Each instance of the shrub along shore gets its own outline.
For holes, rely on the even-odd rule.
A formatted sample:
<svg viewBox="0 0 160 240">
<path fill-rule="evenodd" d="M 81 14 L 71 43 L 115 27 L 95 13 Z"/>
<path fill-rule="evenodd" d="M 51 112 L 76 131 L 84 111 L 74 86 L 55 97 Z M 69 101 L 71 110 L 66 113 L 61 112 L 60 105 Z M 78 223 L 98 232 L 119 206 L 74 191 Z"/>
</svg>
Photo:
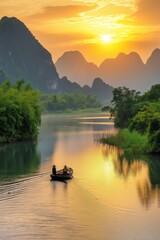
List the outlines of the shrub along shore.
<svg viewBox="0 0 160 240">
<path fill-rule="evenodd" d="M 110 144 L 124 149 L 125 150 L 131 150 L 134 152 L 146 154 L 149 153 L 160 153 L 160 83 L 151 87 L 152 88 L 142 95 L 138 92 L 134 90 L 131 90 L 125 87 L 121 87 L 113 89 L 113 98 L 111 102 L 111 106 L 106 106 L 102 108 L 102 111 L 109 111 L 111 115 L 114 119 L 115 127 L 122 129 L 115 136 L 111 136 L 101 139 L 101 142 Z"/>
<path fill-rule="evenodd" d="M 100 142 L 104 144 L 108 144 L 123 149 L 126 154 L 129 153 L 135 155 L 146 155 L 144 154 L 148 153 L 148 140 L 147 135 L 142 135 L 135 131 L 130 132 L 128 129 L 124 129 L 119 131 L 114 135 L 110 135 L 106 137 L 102 137 L 100 140 Z"/>
</svg>

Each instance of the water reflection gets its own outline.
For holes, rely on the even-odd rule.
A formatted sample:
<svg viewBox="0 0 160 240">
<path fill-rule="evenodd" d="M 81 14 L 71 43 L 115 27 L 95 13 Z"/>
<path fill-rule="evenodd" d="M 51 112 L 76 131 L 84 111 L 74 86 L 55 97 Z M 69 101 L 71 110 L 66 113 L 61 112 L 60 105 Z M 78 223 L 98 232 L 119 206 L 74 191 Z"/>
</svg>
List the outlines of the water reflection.
<svg viewBox="0 0 160 240">
<path fill-rule="evenodd" d="M 5 172 L 12 177 L 22 174 L 29 173 L 35 171 L 37 172 L 28 176 L 20 176 L 20 179 L 12 179 L 6 182 L 0 181 L 0 209 L 1 213 L 0 224 L 0 236 L 4 239 L 28 240 L 29 239 L 37 240 L 46 239 L 54 239 L 77 240 L 85 239 L 90 240 L 120 240 L 151 239 L 158 240 L 160 235 L 158 220 L 159 220 L 160 210 L 156 205 L 160 206 L 158 186 L 159 188 L 159 176 L 157 171 L 159 167 L 158 159 L 153 161 L 147 162 L 140 158 L 133 156 L 125 155 L 123 151 L 108 146 L 99 144 L 95 141 L 99 134 L 107 133 L 115 131 L 114 128 L 106 117 L 99 118 L 99 116 L 81 118 L 73 116 L 72 117 L 65 117 L 60 116 L 44 116 L 42 120 L 42 124 L 37 144 L 33 143 L 15 144 L 0 150 L 1 156 L 0 161 L 1 173 L 5 176 Z M 50 171 L 53 161 L 59 169 L 65 164 L 74 168 L 74 178 L 66 183 L 50 181 Z M 15 173 L 11 172 L 13 168 Z"/>
<path fill-rule="evenodd" d="M 137 191 L 140 201 L 146 208 L 150 207 L 154 200 L 158 202 L 158 206 L 160 206 L 160 190 L 159 192 L 160 184 L 160 162 L 159 157 L 153 156 L 145 157 L 145 159 L 141 158 L 142 159 L 137 159 L 135 156 L 130 154 L 128 158 L 127 157 L 122 149 L 118 149 L 118 148 L 107 145 L 103 145 L 102 151 L 104 156 L 106 160 L 111 159 L 111 160 L 113 164 L 115 173 L 120 177 L 122 177 L 127 181 L 128 178 L 132 176 L 136 178 L 137 184 Z"/>
<path fill-rule="evenodd" d="M 3 145 L 0 148 L 0 157 L 1 155 L 0 162 L 0 180 L 4 179 L 14 177 L 25 174 L 32 173 L 36 171 L 39 165 L 40 161 L 40 156 L 37 150 L 37 143 L 35 142 L 20 142 L 22 143 L 18 143 Z"/>
<path fill-rule="evenodd" d="M 57 115 L 43 115 L 42 118 L 42 124 L 38 141 L 38 149 L 41 155 L 41 160 L 44 161 L 48 161 L 50 156 L 52 156 L 53 157 L 55 150 L 57 146 L 58 138 L 62 136 L 63 136 L 65 142 L 69 145 L 71 136 L 75 135 L 75 139 L 77 139 L 77 135 L 80 139 L 80 135 L 84 132 L 91 132 L 91 134 L 94 132 L 98 132 L 103 131 L 113 129 L 113 121 L 109 119 L 110 118 L 106 116 L 86 117 L 75 116 Z M 73 143 L 72 146 L 73 148 Z M 78 144 L 77 147 L 78 149 Z M 74 148 L 76 147 L 75 145 Z"/>
<path fill-rule="evenodd" d="M 149 174 L 149 177 L 151 182 L 153 186 L 160 185 L 160 156 L 156 155 L 158 156 L 154 155 L 152 155 L 148 157 Z"/>
<path fill-rule="evenodd" d="M 158 156 L 151 155 L 146 159 L 148 164 L 146 165 L 148 166 L 147 173 L 148 173 L 146 178 L 143 182 L 139 182 L 137 187 L 138 193 L 139 196 L 142 204 L 148 208 L 150 207 L 152 203 L 157 201 L 159 208 L 160 206 L 160 190 L 159 192 L 160 186 L 160 160 Z"/>
<path fill-rule="evenodd" d="M 123 150 L 118 148 L 107 145 L 104 145 L 103 150 L 103 155 L 108 158 L 108 155 L 112 155 L 112 159 L 114 167 L 115 172 L 120 176 L 121 176 L 125 179 L 126 179 L 131 175 L 137 176 L 136 175 L 141 169 L 143 165 L 144 167 L 144 163 L 136 159 L 135 159 L 134 155 L 133 157 L 128 159 L 125 155 Z"/>
</svg>

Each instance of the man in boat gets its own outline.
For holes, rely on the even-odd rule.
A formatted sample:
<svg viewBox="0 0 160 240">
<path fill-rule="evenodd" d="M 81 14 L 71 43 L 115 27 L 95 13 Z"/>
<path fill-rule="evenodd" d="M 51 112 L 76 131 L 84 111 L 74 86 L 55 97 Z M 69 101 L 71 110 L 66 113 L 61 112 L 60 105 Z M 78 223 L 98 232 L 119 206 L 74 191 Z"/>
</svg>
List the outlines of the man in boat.
<svg viewBox="0 0 160 240">
<path fill-rule="evenodd" d="M 63 169 L 63 174 L 68 174 L 68 167 L 65 165 Z"/>
<path fill-rule="evenodd" d="M 55 175 L 56 175 L 56 166 L 54 164 L 52 167 L 52 174 Z"/>
</svg>

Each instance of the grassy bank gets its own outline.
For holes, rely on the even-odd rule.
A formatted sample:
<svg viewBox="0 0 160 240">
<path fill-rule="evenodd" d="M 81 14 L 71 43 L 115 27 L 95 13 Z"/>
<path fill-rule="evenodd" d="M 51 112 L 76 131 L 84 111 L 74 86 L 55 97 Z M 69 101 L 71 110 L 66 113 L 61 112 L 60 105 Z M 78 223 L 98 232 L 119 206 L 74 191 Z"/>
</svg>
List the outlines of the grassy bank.
<svg viewBox="0 0 160 240">
<path fill-rule="evenodd" d="M 102 143 L 104 143 L 118 147 L 124 150 L 124 152 L 129 153 L 143 154 L 143 155 L 147 153 L 147 135 L 141 135 L 137 132 L 135 131 L 131 132 L 127 129 L 123 129 L 125 130 L 120 130 L 116 135 L 112 135 L 105 137 L 104 136 L 101 140 Z"/>
<path fill-rule="evenodd" d="M 74 115 L 93 114 L 97 113 L 97 114 L 99 113 L 104 115 L 105 114 L 101 112 L 101 108 L 86 108 L 88 109 L 83 109 L 75 110 L 67 109 L 63 111 L 58 111 L 46 112 L 48 111 L 43 112 L 43 114 L 47 114 L 60 115 Z"/>
</svg>

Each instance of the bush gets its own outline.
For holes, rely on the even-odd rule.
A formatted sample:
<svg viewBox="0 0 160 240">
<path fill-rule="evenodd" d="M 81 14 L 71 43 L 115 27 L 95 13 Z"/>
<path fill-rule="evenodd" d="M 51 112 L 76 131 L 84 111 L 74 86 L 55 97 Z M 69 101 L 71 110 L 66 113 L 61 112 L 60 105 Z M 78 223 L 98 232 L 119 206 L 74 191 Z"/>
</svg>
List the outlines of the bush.
<svg viewBox="0 0 160 240">
<path fill-rule="evenodd" d="M 106 138 L 102 138 L 101 141 L 102 143 L 106 143 L 110 145 L 116 146 L 120 148 L 124 149 L 125 152 L 130 152 L 138 154 L 143 154 L 147 152 L 148 152 L 148 144 L 147 135 L 142 135 L 135 131 L 130 132 L 128 129 L 122 129 L 124 130 L 120 130 L 116 135 L 112 135 Z"/>
<path fill-rule="evenodd" d="M 23 81 L 18 81 L 14 86 L 10 86 L 10 84 L 8 81 L 3 83 L 0 87 L 0 142 L 12 142 L 24 139 L 36 137 L 38 134 L 39 127 L 41 122 L 41 112 L 39 102 L 39 96 L 38 92 L 32 89 L 29 85 L 25 86 Z"/>
</svg>

